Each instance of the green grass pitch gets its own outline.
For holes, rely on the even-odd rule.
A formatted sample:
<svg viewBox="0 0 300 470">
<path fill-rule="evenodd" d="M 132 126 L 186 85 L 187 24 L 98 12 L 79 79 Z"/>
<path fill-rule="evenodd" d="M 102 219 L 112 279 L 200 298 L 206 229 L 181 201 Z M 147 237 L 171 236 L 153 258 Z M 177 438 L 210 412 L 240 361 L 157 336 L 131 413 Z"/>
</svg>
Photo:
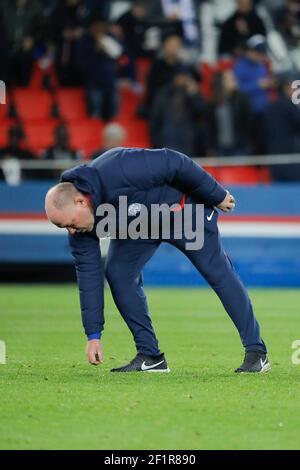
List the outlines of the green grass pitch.
<svg viewBox="0 0 300 470">
<path fill-rule="evenodd" d="M 106 292 L 106 326 L 103 342 L 105 350 L 105 364 L 98 368 L 87 365 L 84 354 L 85 340 L 80 323 L 78 293 L 75 286 L 1 286 L 0 291 L 0 340 L 5 341 L 7 349 L 7 365 L 0 365 L 0 449 L 7 449 L 203 449 L 300 449 L 299 417 L 300 413 L 300 366 L 291 364 L 292 342 L 300 337 L 300 292 L 295 290 L 252 290 L 251 294 L 257 315 L 261 323 L 264 338 L 268 345 L 273 370 L 265 375 L 237 375 L 232 372 L 241 362 L 243 354 L 237 333 L 213 292 L 206 289 L 148 289 L 148 298 L 161 348 L 166 354 L 171 370 L 171 374 L 111 374 L 108 369 L 132 359 L 135 352 L 131 336 L 113 304 L 109 291 Z"/>
</svg>

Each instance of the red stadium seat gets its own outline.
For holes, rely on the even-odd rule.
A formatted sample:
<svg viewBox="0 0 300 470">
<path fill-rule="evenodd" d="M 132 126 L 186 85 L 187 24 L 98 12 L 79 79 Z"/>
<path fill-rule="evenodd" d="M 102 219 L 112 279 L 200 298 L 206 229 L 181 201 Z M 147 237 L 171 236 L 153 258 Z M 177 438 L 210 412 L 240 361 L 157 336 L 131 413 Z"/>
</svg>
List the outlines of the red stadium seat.
<svg viewBox="0 0 300 470">
<path fill-rule="evenodd" d="M 204 169 L 209 173 L 216 179 L 219 179 L 219 167 L 213 167 L 203 166 Z"/>
<path fill-rule="evenodd" d="M 44 64 L 39 63 L 41 62 L 36 61 L 34 64 L 30 82 L 29 87 L 32 89 L 40 89 L 45 81 L 46 77 L 47 77 L 50 82 L 52 87 L 56 87 L 55 88 L 59 86 L 54 64 L 48 64 L 45 68 Z"/>
<path fill-rule="evenodd" d="M 202 77 L 201 86 L 200 84 L 201 91 L 204 97 L 208 99 L 212 96 L 212 84 L 215 73 L 219 72 L 223 72 L 223 71 L 232 69 L 234 63 L 232 59 L 221 59 L 218 63 L 214 64 L 206 63 L 202 63 L 200 72 Z"/>
<path fill-rule="evenodd" d="M 43 121 L 34 123 L 24 123 L 24 130 L 26 137 L 26 142 L 28 147 L 37 153 L 40 153 L 47 148 L 52 145 L 54 137 L 53 136 L 55 127 L 59 124 L 56 120 L 52 119 L 52 120 Z"/>
<path fill-rule="evenodd" d="M 151 66 L 152 61 L 148 58 L 139 58 L 137 61 L 136 65 L 137 69 L 137 79 L 139 83 L 145 83 L 146 80 Z"/>
<path fill-rule="evenodd" d="M 88 120 L 76 123 L 70 123 L 68 127 L 70 132 L 70 141 L 71 145 L 74 149 L 79 150 L 84 152 L 86 157 L 89 157 L 91 153 L 95 151 L 101 147 L 103 123 L 97 119 L 86 119 Z"/>
<path fill-rule="evenodd" d="M 264 184 L 270 184 L 272 182 L 272 178 L 268 167 L 261 167 L 260 170 L 260 182 Z"/>
<path fill-rule="evenodd" d="M 13 91 L 13 96 L 16 107 L 17 112 L 20 119 L 26 121 L 30 121 L 45 120 L 51 118 L 51 113 L 53 102 L 52 96 L 48 91 L 44 90 L 36 90 L 20 88 Z"/>
<path fill-rule="evenodd" d="M 208 63 L 203 63 L 200 71 L 202 78 L 200 86 L 201 92 L 204 98 L 208 99 L 211 97 L 212 89 L 212 82 L 214 71 L 215 71 L 214 66 Z"/>
<path fill-rule="evenodd" d="M 260 172 L 258 168 L 254 167 L 223 167 L 219 169 L 219 180 L 222 184 L 227 185 L 254 185 L 260 183 Z"/>
<path fill-rule="evenodd" d="M 216 71 L 220 72 L 228 70 L 232 70 L 234 65 L 234 60 L 231 58 L 227 58 L 225 59 L 221 59 L 216 65 Z"/>
<path fill-rule="evenodd" d="M 129 147 L 143 147 L 148 148 L 151 146 L 150 141 L 148 123 L 143 120 L 135 119 L 125 123 L 119 122 L 125 126 L 127 134 L 127 138 L 126 138 L 124 146 Z"/>
<path fill-rule="evenodd" d="M 66 88 L 64 89 L 58 89 L 56 96 L 56 101 L 59 108 L 60 114 L 63 119 L 68 122 L 72 122 L 79 121 L 83 120 L 87 118 L 87 111 L 86 104 L 85 93 L 84 89 L 78 88 Z"/>
<path fill-rule="evenodd" d="M 138 102 L 138 98 L 137 96 L 130 88 L 124 87 L 119 90 L 120 96 L 120 107 L 118 115 L 118 119 L 121 120 L 133 119 L 135 115 Z"/>
</svg>

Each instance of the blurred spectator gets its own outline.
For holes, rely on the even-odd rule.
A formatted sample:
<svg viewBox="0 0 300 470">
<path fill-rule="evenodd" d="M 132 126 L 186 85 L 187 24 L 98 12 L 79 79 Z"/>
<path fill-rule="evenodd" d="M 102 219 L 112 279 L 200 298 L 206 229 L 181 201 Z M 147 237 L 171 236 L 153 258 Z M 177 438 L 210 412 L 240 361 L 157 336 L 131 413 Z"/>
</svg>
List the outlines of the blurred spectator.
<svg viewBox="0 0 300 470">
<path fill-rule="evenodd" d="M 96 158 L 108 150 L 113 148 L 120 147 L 124 146 L 124 144 L 126 137 L 126 132 L 124 128 L 120 125 L 116 123 L 110 123 L 103 129 L 102 140 L 102 148 L 93 153 L 90 158 L 95 159 Z"/>
<path fill-rule="evenodd" d="M 282 35 L 288 47 L 292 48 L 300 46 L 300 4 L 299 0 L 287 0 L 285 6 L 279 9 L 275 16 L 275 20 L 276 26 L 278 30 Z"/>
<path fill-rule="evenodd" d="M 121 28 L 130 52 L 134 57 L 144 55 L 144 51 L 143 46 L 145 38 L 145 32 L 148 26 L 146 19 L 147 9 L 147 5 L 145 0 L 135 0 L 132 5 L 131 9 L 122 15 L 117 21 Z"/>
<path fill-rule="evenodd" d="M 199 90 L 199 84 L 189 69 L 183 68 L 175 73 L 172 83 L 161 89 L 154 101 L 150 118 L 151 138 L 152 146 L 155 148 L 168 147 L 186 154 L 190 156 L 196 156 L 197 152 L 196 147 L 196 143 L 199 121 L 203 115 L 205 107 L 202 97 Z"/>
<path fill-rule="evenodd" d="M 116 86 L 117 72 L 117 61 L 122 53 L 122 47 L 117 39 L 110 34 L 108 24 L 101 19 L 95 18 L 91 23 L 89 31 L 78 41 L 77 48 L 77 62 L 82 74 L 87 93 L 87 101 L 89 114 L 94 117 L 99 117 L 105 119 L 110 119 L 116 114 L 118 106 L 118 98 Z"/>
<path fill-rule="evenodd" d="M 300 106 L 293 103 L 292 96 L 296 90 L 291 86 L 295 77 L 287 75 L 281 79 L 279 94 L 276 100 L 269 105 L 264 116 L 264 127 L 268 154 L 300 154 Z M 296 181 L 300 182 L 300 164 L 289 164 L 285 165 L 275 165 L 271 166 L 271 173 L 275 181 Z"/>
<path fill-rule="evenodd" d="M 0 175 L 0 179 L 4 179 L 8 184 L 15 185 L 19 184 L 23 179 L 29 179 L 34 177 L 34 171 L 30 170 L 21 170 L 20 160 L 28 160 L 36 158 L 34 154 L 32 153 L 22 145 L 25 136 L 22 128 L 18 125 L 12 125 L 8 131 L 8 145 L 0 149 L 0 160 L 2 168 L 2 175 Z"/>
<path fill-rule="evenodd" d="M 151 110 L 151 108 L 158 93 L 163 87 L 171 83 L 175 74 L 181 66 L 180 53 L 182 46 L 182 39 L 178 36 L 168 36 L 163 43 L 160 55 L 153 61 L 147 80 L 147 93 L 146 97 L 145 110 L 147 115 Z"/>
<path fill-rule="evenodd" d="M 256 12 L 254 2 L 253 0 L 237 0 L 237 11 L 221 26 L 221 33 L 219 41 L 219 55 L 232 55 L 240 52 L 240 48 L 242 47 L 246 40 L 255 35 L 266 35 L 266 30 L 263 22 Z"/>
<path fill-rule="evenodd" d="M 54 11 L 52 16 L 52 20 L 49 25 L 49 34 L 56 47 L 56 68 L 59 79 L 61 85 L 66 86 L 78 86 L 82 84 L 80 75 L 78 72 L 76 57 L 76 45 L 78 41 L 84 33 L 89 17 L 84 0 L 63 0 L 58 2 L 57 6 Z"/>
<path fill-rule="evenodd" d="M 40 1 L 42 8 L 43 16 L 47 18 L 49 18 L 52 16 L 59 1 L 60 0 L 40 0 Z"/>
<path fill-rule="evenodd" d="M 96 15 L 101 16 L 104 20 L 109 21 L 110 9 L 111 4 L 111 0 L 85 0 L 85 6 L 87 9 L 89 13 L 90 17 Z"/>
<path fill-rule="evenodd" d="M 60 161 L 79 161 L 83 159 L 83 155 L 80 151 L 72 149 L 70 145 L 69 138 L 69 133 L 68 128 L 64 125 L 60 125 L 55 128 L 53 137 L 54 139 L 53 145 L 50 147 L 43 153 L 41 158 L 45 160 Z M 61 168 L 56 170 L 47 170 L 40 172 L 40 177 L 45 178 L 57 178 L 61 173 Z"/>
<path fill-rule="evenodd" d="M 50 147 L 43 153 L 42 158 L 48 160 L 74 160 L 74 161 L 83 159 L 82 153 L 78 151 L 71 148 L 69 140 L 70 140 L 68 128 L 64 125 L 60 125 L 54 129 L 54 144 Z"/>
<path fill-rule="evenodd" d="M 148 25 L 146 16 L 147 14 L 147 4 L 145 0 L 135 0 L 132 5 L 131 9 L 122 15 L 117 21 L 117 23 L 121 29 L 121 34 L 127 56 L 127 63 L 126 67 L 123 67 L 122 76 L 127 76 L 135 83 L 137 79 L 136 66 L 136 58 L 141 56 L 148 55 L 144 47 L 145 35 Z"/>
<path fill-rule="evenodd" d="M 197 46 L 199 38 L 198 24 L 196 10 L 196 0 L 161 0 L 162 8 L 165 16 L 168 22 L 175 25 L 179 26 L 177 33 L 182 35 L 186 44 L 190 46 Z"/>
<path fill-rule="evenodd" d="M 43 13 L 44 17 L 50 17 L 56 14 L 55 10 L 60 4 L 61 10 L 60 10 L 64 17 L 63 22 L 66 23 L 66 17 L 67 9 L 69 9 L 69 12 L 74 19 L 76 17 L 80 25 L 86 26 L 91 17 L 98 15 L 107 21 L 109 20 L 110 8 L 111 0 L 79 0 L 81 1 L 73 0 L 39 0 L 42 5 Z"/>
<path fill-rule="evenodd" d="M 271 14 L 272 16 L 280 9 L 285 5 L 286 1 L 287 0 L 263 0 L 263 5 L 266 6 L 266 7 Z"/>
<path fill-rule="evenodd" d="M 226 70 L 215 75 L 213 82 L 213 94 L 212 99 L 208 107 L 207 119 L 208 131 L 208 153 L 210 156 L 217 155 L 224 156 L 245 155 L 249 154 L 249 129 L 251 118 L 251 108 L 247 97 L 239 89 L 234 75 L 231 70 Z"/>
<path fill-rule="evenodd" d="M 247 41 L 244 55 L 238 59 L 234 67 L 234 71 L 240 90 L 248 96 L 253 115 L 252 121 L 251 132 L 254 147 L 252 151 L 256 154 L 261 154 L 265 153 L 264 137 L 262 129 L 262 120 L 263 114 L 267 107 L 270 100 L 269 91 L 274 87 L 275 83 L 274 79 L 270 74 L 266 61 L 267 60 L 266 51 L 266 43 L 263 36 L 257 35 L 252 37 Z"/>
<path fill-rule="evenodd" d="M 268 90 L 274 86 L 274 80 L 271 76 L 267 66 L 266 43 L 263 36 L 257 35 L 250 38 L 247 42 L 245 52 L 242 57 L 238 59 L 234 66 L 234 72 L 237 79 L 240 90 L 248 95 L 252 107 L 253 113 L 260 113 L 264 111 L 269 101 L 269 97 Z"/>
<path fill-rule="evenodd" d="M 33 65 L 34 49 L 37 43 L 41 39 L 43 30 L 42 17 L 42 11 L 41 6 L 38 0 L 2 0 L 0 5 L 1 31 L 2 40 L 1 49 L 1 70 L 2 68 L 1 78 L 5 80 L 8 86 L 27 86 L 30 81 Z"/>
<path fill-rule="evenodd" d="M 158 29 L 158 42 L 161 38 L 173 35 L 177 35 L 183 38 L 184 34 L 183 23 L 181 18 L 179 5 L 176 3 L 180 0 L 167 0 L 167 3 L 163 0 L 152 0 L 151 2 L 147 2 L 147 17 L 149 21 L 154 26 Z M 191 0 L 186 0 L 189 2 Z"/>
</svg>

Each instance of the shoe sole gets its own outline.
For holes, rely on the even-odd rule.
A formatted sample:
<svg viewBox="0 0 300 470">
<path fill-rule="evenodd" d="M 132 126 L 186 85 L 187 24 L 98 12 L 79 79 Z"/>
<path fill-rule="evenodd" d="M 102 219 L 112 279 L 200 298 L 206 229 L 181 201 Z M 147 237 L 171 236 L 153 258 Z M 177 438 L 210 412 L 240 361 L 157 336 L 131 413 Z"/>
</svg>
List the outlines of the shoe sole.
<svg viewBox="0 0 300 470">
<path fill-rule="evenodd" d="M 235 373 L 240 374 L 247 374 L 262 373 L 266 373 L 270 371 L 271 370 L 271 366 L 270 363 L 268 363 L 263 366 L 263 368 L 259 371 L 246 371 L 236 372 L 235 370 Z"/>
<path fill-rule="evenodd" d="M 156 369 L 142 370 L 124 371 L 118 371 L 112 370 L 109 372 L 116 373 L 135 373 L 139 372 L 154 373 L 169 373 L 172 371 L 169 368 L 167 369 Z"/>
</svg>

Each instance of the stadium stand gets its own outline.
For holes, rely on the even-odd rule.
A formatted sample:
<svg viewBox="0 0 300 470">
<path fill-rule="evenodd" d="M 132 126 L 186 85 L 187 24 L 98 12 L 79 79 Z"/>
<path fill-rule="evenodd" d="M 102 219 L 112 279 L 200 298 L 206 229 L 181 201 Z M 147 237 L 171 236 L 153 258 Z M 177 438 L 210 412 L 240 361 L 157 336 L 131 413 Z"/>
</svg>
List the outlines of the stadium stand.
<svg viewBox="0 0 300 470">
<path fill-rule="evenodd" d="M 38 155 L 52 143 L 54 127 L 61 123 L 69 128 L 72 146 L 82 151 L 86 157 L 101 147 L 101 132 L 107 123 L 99 119 L 91 119 L 88 115 L 84 87 L 64 87 L 59 82 L 59 74 L 56 73 L 58 65 L 55 49 L 63 47 L 67 54 L 69 38 L 63 43 L 56 43 L 46 27 L 45 32 L 34 45 L 34 60 L 28 87 L 16 88 L 12 86 L 8 87 L 6 104 L 0 106 L 0 146 L 6 146 L 8 129 L 16 122 L 23 126 L 25 137 L 24 144 Z M 126 39 L 117 28 L 118 18 L 130 8 L 133 2 L 118 0 L 111 0 L 110 5 L 110 17 L 113 23 L 109 34 L 123 46 L 122 63 L 126 63 L 127 58 L 134 68 L 124 82 L 124 77 L 118 82 L 118 114 L 110 121 L 122 124 L 127 134 L 125 146 L 151 147 L 148 121 L 140 110 L 145 100 L 147 78 L 154 58 L 160 55 L 160 45 L 167 34 L 181 34 L 185 42 L 184 33 L 175 25 L 170 29 L 170 18 L 163 18 L 157 23 L 157 14 L 164 15 L 167 10 L 161 1 L 156 2 L 156 13 L 152 16 L 155 9 L 152 4 L 146 20 L 145 46 L 141 47 L 140 55 L 135 56 L 126 43 Z M 218 56 L 218 43 L 222 26 L 237 8 L 237 1 L 231 0 L 225 3 L 219 0 L 205 1 L 191 0 L 194 4 L 195 18 L 198 22 L 201 43 L 194 49 L 186 43 L 184 49 L 178 52 L 184 63 L 191 60 L 201 76 L 199 85 L 203 98 L 207 102 L 212 99 L 212 85 L 215 74 L 234 66 L 235 56 Z M 294 31 L 282 31 L 276 28 L 285 14 L 283 2 L 279 0 L 275 6 L 267 0 L 255 1 L 249 0 L 248 4 L 263 21 L 269 46 L 269 65 L 277 74 L 297 65 L 293 61 L 295 49 L 295 37 L 290 47 L 289 41 Z M 270 182 L 270 175 L 266 168 L 224 167 L 226 168 L 211 168 L 212 173 L 220 177 L 223 182 L 249 184 Z M 199 140 L 195 156 L 210 156 L 205 142 L 205 116 L 199 125 Z M 81 29 L 77 30 L 78 38 L 89 31 L 89 23 L 98 14 L 95 10 L 84 22 L 74 6 L 74 10 Z M 47 16 L 51 11 L 55 19 L 55 1 L 47 3 Z M 85 5 L 85 0 L 76 0 L 73 5 Z M 276 96 L 276 89 L 270 95 L 270 101 Z M 76 48 L 76 36 L 71 44 Z M 51 15 L 46 17 L 51 25 Z M 132 76 L 136 77 L 136 81 L 132 83 Z M 76 80 L 80 82 L 80 73 Z M 167 30 L 164 21 L 168 24 Z"/>
<path fill-rule="evenodd" d="M 87 112 L 86 108 L 84 90 L 81 88 L 61 88 L 56 91 L 55 96 L 55 101 L 61 118 L 68 123 L 76 121 L 83 121 L 87 119 Z"/>
<path fill-rule="evenodd" d="M 218 175 L 217 177 L 222 184 L 226 185 L 252 185 L 266 183 L 270 183 L 271 179 L 267 168 L 265 167 L 260 168 L 254 167 L 224 167 L 218 169 Z"/>
<path fill-rule="evenodd" d="M 66 126 L 70 138 L 68 148 L 86 159 L 100 154 L 106 149 L 102 135 L 109 124 L 121 124 L 122 145 L 130 147 L 152 147 L 149 133 L 149 118 L 143 109 L 147 96 L 147 78 L 155 57 L 161 57 L 161 45 L 164 39 L 175 32 L 183 38 L 184 46 L 178 52 L 180 66 L 192 65 L 198 75 L 199 89 L 205 104 L 210 105 L 214 97 L 214 82 L 217 74 L 232 68 L 239 54 L 220 56 L 217 52 L 222 25 L 235 11 L 238 0 L 186 0 L 194 3 L 200 41 L 197 45 L 187 42 L 182 30 L 168 18 L 164 17 L 161 0 L 145 3 L 157 8 L 155 19 L 147 15 L 144 42 L 138 52 L 130 50 L 117 21 L 132 6 L 132 1 L 110 0 L 110 23 L 105 22 L 105 28 L 123 48 L 121 59 L 115 63 L 119 73 L 117 83 L 118 111 L 113 119 L 106 121 L 88 116 L 86 93 L 79 69 L 74 83 L 68 86 L 61 80 L 62 60 L 69 61 L 76 70 L 76 42 L 84 33 L 88 33 L 90 17 L 80 17 L 85 0 L 73 0 L 75 26 L 53 38 L 50 26 L 37 38 L 32 51 L 33 63 L 29 85 L 21 88 L 8 80 L 6 103 L 0 105 L 0 149 L 7 148 L 9 132 L 12 126 L 22 126 L 25 138 L 20 139 L 17 155 L 32 155 L 32 160 L 24 158 L 12 166 L 18 178 L 12 177 L 13 185 L 6 180 L 0 182 L 0 277 L 6 280 L 16 278 L 16 264 L 20 267 L 18 271 L 22 280 L 33 279 L 28 267 L 35 266 L 37 281 L 42 277 L 43 265 L 48 271 L 49 264 L 60 267 L 59 271 L 67 270 L 66 279 L 73 279 L 70 257 L 64 233 L 60 236 L 50 230 L 44 215 L 44 194 L 52 182 L 48 181 L 48 174 L 56 179 L 61 171 L 74 163 L 74 159 L 64 163 L 45 158 L 45 150 L 53 147 L 54 131 L 59 126 Z M 203 157 L 199 163 L 225 186 L 231 189 L 239 202 L 235 214 L 219 220 L 225 241 L 243 278 L 251 285 L 299 285 L 299 257 L 295 256 L 299 251 L 299 184 L 276 184 L 267 155 L 243 156 L 227 154 L 227 160 L 217 153 L 211 153 L 207 143 L 208 115 L 204 113 L 197 124 L 199 133 L 195 157 Z M 282 31 L 280 25 L 287 12 L 284 0 L 269 0 L 248 0 L 265 24 L 268 49 L 268 65 L 272 79 L 276 83 L 268 97 L 273 107 L 282 89 L 282 74 L 293 72 L 299 78 L 299 42 L 295 36 L 295 29 Z M 189 285 L 198 285 L 199 281 L 186 261 L 177 257 L 166 245 L 159 256 L 146 270 L 147 283 L 176 285 L 179 281 Z M 221 138 L 230 134 L 230 115 L 228 107 L 222 105 L 222 96 L 218 96 L 218 115 Z M 284 148 L 280 149 L 280 165 L 275 165 L 278 173 L 285 162 L 299 164 L 300 148 L 295 138 L 295 153 L 288 155 Z M 55 6 L 66 1 L 47 0 L 48 11 L 55 12 Z M 5 62 L 1 61 L 0 79 L 6 80 Z M 176 103 L 181 103 L 182 96 L 179 92 L 172 113 L 176 115 Z M 287 133 L 299 134 L 300 128 L 286 129 Z M 299 15 L 294 15 L 293 22 L 300 27 Z M 300 110 L 295 106 L 290 112 L 299 116 Z M 261 263 L 259 273 L 255 261 L 258 257 Z M 0 152 L 0 176 L 3 180 L 2 164 Z M 249 149 L 254 137 L 249 131 Z M 269 156 L 273 164 L 278 156 Z M 0 14 L 5 2 L 0 2 Z M 106 48 L 113 45 L 106 41 Z M 171 0 L 175 4 L 181 0 Z"/>
<path fill-rule="evenodd" d="M 51 95 L 48 91 L 41 89 L 22 88 L 18 88 L 13 91 L 13 97 L 12 97 L 16 110 L 18 116 L 23 122 L 32 121 L 48 120 L 51 116 L 53 104 L 53 99 Z"/>
<path fill-rule="evenodd" d="M 53 140 L 53 134 L 54 130 L 57 125 L 57 120 L 53 119 L 47 119 L 42 121 L 34 122 L 24 122 L 24 129 L 26 137 L 26 141 L 29 148 L 31 148 L 35 153 L 39 155 L 45 149 L 50 146 Z"/>
<path fill-rule="evenodd" d="M 86 155 L 89 155 L 96 149 L 101 145 L 101 132 L 103 127 L 103 123 L 99 120 L 95 119 L 87 119 L 80 122 L 73 122 L 68 125 L 70 133 L 70 142 L 72 147 L 76 148 L 81 151 Z"/>
</svg>

